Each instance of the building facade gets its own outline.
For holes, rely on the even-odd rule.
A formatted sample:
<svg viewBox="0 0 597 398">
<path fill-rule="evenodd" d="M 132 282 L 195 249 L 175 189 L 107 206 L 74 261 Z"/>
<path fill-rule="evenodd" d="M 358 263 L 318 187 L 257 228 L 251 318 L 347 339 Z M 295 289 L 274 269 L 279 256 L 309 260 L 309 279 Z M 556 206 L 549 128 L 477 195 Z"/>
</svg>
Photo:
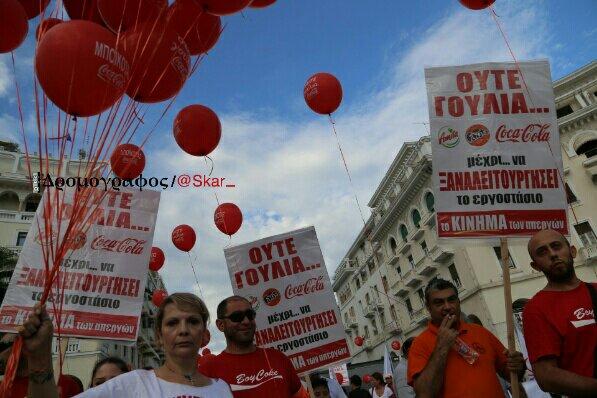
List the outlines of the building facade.
<svg viewBox="0 0 597 398">
<path fill-rule="evenodd" d="M 439 243 L 437 238 L 432 180 L 431 145 L 428 136 L 417 141 L 404 144 L 369 202 L 373 213 L 335 271 L 333 283 L 351 350 L 353 364 L 375 360 L 383 357 L 384 345 L 394 340 L 402 341 L 421 332 L 429 320 L 424 299 L 424 287 L 435 276 L 450 280 L 458 287 L 463 314 L 476 314 L 486 327 L 506 345 L 506 324 L 499 242 L 494 245 L 471 244 L 464 246 L 450 246 Z M 555 82 L 554 87 L 569 210 L 568 214 L 572 243 L 580 250 L 575 262 L 576 273 L 582 280 L 597 281 L 597 244 L 596 229 L 597 203 L 594 199 L 597 191 L 597 61 L 592 63 Z M 509 245 L 512 292 L 513 300 L 531 297 L 545 285 L 545 275 L 532 269 L 525 242 L 515 240 Z M 356 336 L 363 336 L 366 342 L 360 347 L 353 344 Z"/>
<path fill-rule="evenodd" d="M 159 367 L 163 358 L 163 353 L 157 345 L 153 330 L 154 316 L 157 309 L 151 302 L 151 294 L 156 289 L 165 289 L 163 282 L 158 273 L 149 271 L 142 311 L 138 340 L 132 344 L 122 344 L 117 342 L 88 339 L 69 338 L 61 344 L 54 342 L 54 356 L 57 363 L 59 346 L 64 347 L 66 352 L 63 367 L 63 373 L 72 374 L 80 378 L 85 386 L 89 386 L 92 368 L 97 361 L 111 355 L 118 356 L 136 368 L 148 366 Z M 35 156 L 30 156 L 30 162 L 28 166 L 26 155 L 12 145 L 0 146 L 0 246 L 8 248 L 16 253 L 20 253 L 41 197 L 40 193 L 33 193 L 29 170 L 40 170 Z M 82 153 L 78 159 L 68 159 L 60 161 L 56 159 L 49 160 L 50 174 L 54 176 L 77 177 L 89 165 Z M 4 267 L 0 264 L 0 278 L 9 278 L 12 273 L 12 267 Z"/>
</svg>

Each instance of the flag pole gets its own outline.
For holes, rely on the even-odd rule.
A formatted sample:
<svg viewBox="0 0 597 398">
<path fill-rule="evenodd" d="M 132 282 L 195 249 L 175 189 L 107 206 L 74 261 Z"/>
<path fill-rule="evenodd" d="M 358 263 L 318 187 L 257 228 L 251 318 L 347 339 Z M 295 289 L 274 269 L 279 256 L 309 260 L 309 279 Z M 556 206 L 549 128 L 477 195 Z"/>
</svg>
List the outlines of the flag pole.
<svg viewBox="0 0 597 398">
<path fill-rule="evenodd" d="M 510 351 L 515 351 L 515 341 L 513 317 L 511 287 L 509 261 L 509 254 L 507 238 L 500 238 L 500 246 L 502 265 L 503 283 L 505 304 L 507 333 L 508 349 Z M 512 392 L 512 398 L 520 398 L 519 382 L 517 374 L 514 372 L 510 372 L 510 381 Z"/>
</svg>

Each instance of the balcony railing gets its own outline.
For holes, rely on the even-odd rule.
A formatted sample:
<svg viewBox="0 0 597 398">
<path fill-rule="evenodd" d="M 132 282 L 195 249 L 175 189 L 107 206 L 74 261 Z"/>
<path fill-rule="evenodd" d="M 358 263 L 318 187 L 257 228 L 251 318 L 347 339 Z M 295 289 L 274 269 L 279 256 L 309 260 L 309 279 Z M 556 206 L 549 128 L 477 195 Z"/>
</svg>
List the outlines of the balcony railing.
<svg viewBox="0 0 597 398">
<path fill-rule="evenodd" d="M 7 210 L 0 210 L 0 221 L 7 222 L 15 222 L 22 223 L 24 222 L 28 223 L 32 222 L 32 221 L 35 216 L 35 212 L 23 212 Z"/>
<path fill-rule="evenodd" d="M 391 321 L 391 322 L 385 325 L 384 328 L 384 332 L 389 334 L 396 335 L 401 334 L 402 330 L 400 326 L 397 322 L 398 321 Z"/>
</svg>

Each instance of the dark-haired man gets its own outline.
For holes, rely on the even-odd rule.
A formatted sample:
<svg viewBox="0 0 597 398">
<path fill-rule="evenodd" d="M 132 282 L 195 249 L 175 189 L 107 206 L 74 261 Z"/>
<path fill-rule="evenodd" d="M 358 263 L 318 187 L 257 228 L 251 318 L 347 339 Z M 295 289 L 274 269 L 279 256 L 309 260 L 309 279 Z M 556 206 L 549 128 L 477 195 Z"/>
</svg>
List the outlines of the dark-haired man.
<svg viewBox="0 0 597 398">
<path fill-rule="evenodd" d="M 575 274 L 574 265 L 576 250 L 563 235 L 553 229 L 539 231 L 528 242 L 528 251 L 531 258 L 531 265 L 535 270 L 543 272 L 547 279 L 547 285 L 525 304 L 523 315 L 523 324 L 526 346 L 536 379 L 541 389 L 547 392 L 575 397 L 593 397 L 597 396 L 597 330 L 594 308 L 597 297 L 593 300 L 591 295 L 595 295 L 596 283 L 589 284 L 581 281 Z"/>
<path fill-rule="evenodd" d="M 417 397 L 474 398 L 503 398 L 504 394 L 497 377 L 496 372 L 506 379 L 510 378 L 510 371 L 517 373 L 521 379 L 525 370 L 523 355 L 517 351 L 509 352 L 495 336 L 481 326 L 461 321 L 460 301 L 456 287 L 450 282 L 442 279 L 433 279 L 425 289 L 426 306 L 431 318 L 427 328 L 415 339 L 409 351 L 408 366 L 408 381 L 414 388 Z M 464 355 L 461 349 L 459 353 L 454 347 L 457 339 L 476 352 L 476 355 Z"/>
<path fill-rule="evenodd" d="M 248 300 L 240 296 L 232 296 L 225 299 L 218 305 L 216 325 L 220 331 L 224 333 L 227 345 L 223 352 L 201 366 L 201 372 L 207 376 L 221 378 L 229 384 L 235 398 L 260 398 L 264 397 L 289 398 L 300 392 L 302 387 L 301 383 L 291 362 L 282 352 L 272 348 L 260 348 L 255 345 L 254 340 L 256 327 L 255 320 L 256 314 Z"/>
<path fill-rule="evenodd" d="M 351 390 L 349 393 L 348 398 L 372 398 L 370 393 L 368 391 L 361 388 L 362 384 L 362 380 L 360 376 L 356 375 L 354 375 L 350 377 L 350 384 Z"/>
</svg>

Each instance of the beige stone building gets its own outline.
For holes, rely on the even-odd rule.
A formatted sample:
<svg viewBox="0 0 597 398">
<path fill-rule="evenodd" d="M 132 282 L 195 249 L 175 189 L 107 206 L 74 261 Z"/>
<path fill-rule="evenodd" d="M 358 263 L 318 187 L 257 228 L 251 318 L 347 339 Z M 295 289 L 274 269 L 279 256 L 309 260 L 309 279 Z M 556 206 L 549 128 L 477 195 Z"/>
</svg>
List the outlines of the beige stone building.
<svg viewBox="0 0 597 398">
<path fill-rule="evenodd" d="M 417 142 L 405 142 L 368 204 L 372 211 L 372 215 L 336 270 L 333 278 L 333 287 L 338 300 L 351 350 L 353 364 L 380 359 L 383 355 L 385 342 L 389 343 L 395 339 L 402 341 L 421 332 L 429 320 L 424 303 L 424 288 L 430 279 L 437 277 L 452 280 L 458 288 L 464 314 L 476 314 L 486 327 L 506 344 L 505 308 L 499 246 L 473 244 L 463 247 L 446 246 L 438 243 L 435 223 L 434 202 L 431 183 L 431 148 L 429 137 L 423 137 Z M 556 103 L 569 208 L 568 212 L 572 243 L 580 250 L 575 263 L 577 275 L 584 280 L 597 281 L 597 199 L 597 62 L 593 62 L 554 83 Z M 532 270 L 525 243 L 520 241 L 509 246 L 513 300 L 531 297 L 545 285 L 544 274 Z M 354 345 L 355 336 L 364 336 L 365 344 L 360 347 Z"/>
<path fill-rule="evenodd" d="M 153 330 L 155 307 L 151 302 L 151 293 L 156 289 L 165 289 L 160 274 L 150 271 L 146 287 L 139 336 L 136 344 L 126 345 L 111 341 L 68 338 L 63 373 L 75 375 L 80 378 L 85 386 L 89 386 L 91 369 L 98 360 L 107 356 L 114 355 L 122 358 L 136 368 L 147 366 L 158 367 L 164 354 L 156 345 Z M 26 155 L 11 145 L 6 147 L 0 146 L 0 246 L 6 247 L 19 254 L 41 198 L 40 193 L 33 193 L 27 163 Z M 79 170 L 84 170 L 88 166 L 83 153 L 76 159 L 66 159 L 61 164 L 55 159 L 50 161 L 50 173 L 55 176 L 60 175 L 67 177 L 80 175 Z M 9 278 L 12 273 L 12 268 L 0 269 L 0 280 Z M 33 155 L 30 166 L 32 170 L 39 170 Z M 58 346 L 55 342 L 53 351 L 57 353 Z"/>
</svg>

